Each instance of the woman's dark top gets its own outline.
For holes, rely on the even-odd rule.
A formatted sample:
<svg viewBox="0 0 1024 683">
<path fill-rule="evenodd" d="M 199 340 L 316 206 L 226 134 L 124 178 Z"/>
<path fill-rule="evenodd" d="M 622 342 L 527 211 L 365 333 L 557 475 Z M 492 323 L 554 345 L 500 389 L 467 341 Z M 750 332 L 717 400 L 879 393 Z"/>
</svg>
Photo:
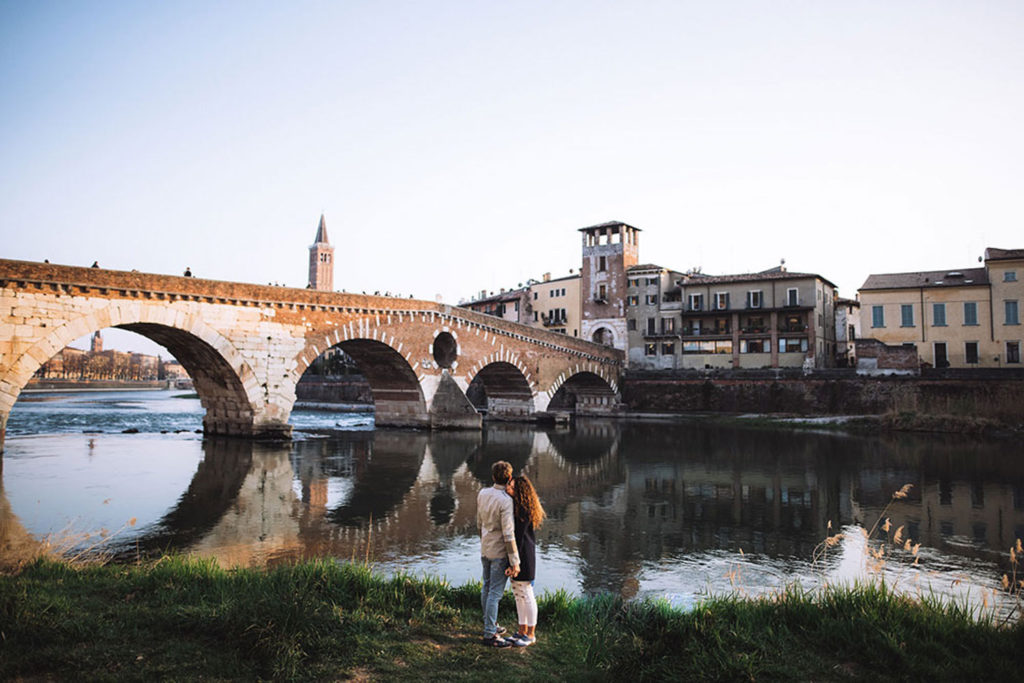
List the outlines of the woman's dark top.
<svg viewBox="0 0 1024 683">
<path fill-rule="evenodd" d="M 521 581 L 535 581 L 535 571 L 536 567 L 535 552 L 536 545 L 534 529 L 531 522 L 521 520 L 522 510 L 517 508 L 514 512 L 514 535 L 520 559 L 520 573 L 512 580 Z"/>
</svg>

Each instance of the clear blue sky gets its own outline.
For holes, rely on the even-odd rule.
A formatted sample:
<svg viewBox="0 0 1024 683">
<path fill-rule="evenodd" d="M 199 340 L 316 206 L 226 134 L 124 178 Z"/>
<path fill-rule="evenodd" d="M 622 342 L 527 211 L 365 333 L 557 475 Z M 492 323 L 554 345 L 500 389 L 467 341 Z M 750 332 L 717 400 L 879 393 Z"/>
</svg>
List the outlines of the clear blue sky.
<svg viewBox="0 0 1024 683">
<path fill-rule="evenodd" d="M 700 266 L 708 273 L 746 272 L 772 267 L 785 257 L 789 269 L 821 273 L 851 297 L 869 273 L 972 266 L 986 247 L 1024 248 L 1024 1 L 900 2 L 464 2 L 19 2 L 0 2 L 0 233 L 3 257 L 166 273 L 192 268 L 197 277 L 305 286 L 308 250 L 322 210 L 339 257 L 334 283 L 350 291 L 383 290 L 451 301 L 579 266 L 579 227 L 617 218 L 642 228 L 641 260 L 679 269 Z"/>
</svg>

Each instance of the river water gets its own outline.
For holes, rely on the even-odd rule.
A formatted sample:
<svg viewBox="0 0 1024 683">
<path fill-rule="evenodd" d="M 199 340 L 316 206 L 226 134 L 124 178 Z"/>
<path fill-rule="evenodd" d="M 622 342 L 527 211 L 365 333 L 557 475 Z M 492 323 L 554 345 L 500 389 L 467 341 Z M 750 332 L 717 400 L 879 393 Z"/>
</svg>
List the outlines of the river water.
<svg viewBox="0 0 1024 683">
<path fill-rule="evenodd" d="M 997 592 L 1012 543 L 1024 535 L 1024 460 L 1018 443 L 914 435 L 864 437 L 828 432 L 728 427 L 692 420 L 680 422 L 579 421 L 573 428 L 541 429 L 525 425 L 491 425 L 481 432 L 426 432 L 374 429 L 372 415 L 295 411 L 295 441 L 280 445 L 202 438 L 200 402 L 174 391 L 23 394 L 10 416 L 0 484 L 0 547 L 9 560 L 44 543 L 73 555 L 91 548 L 124 562 L 170 549 L 218 559 L 224 566 L 264 566 L 310 558 L 369 560 L 379 571 L 441 574 L 456 585 L 479 578 L 475 499 L 495 460 L 506 459 L 533 479 L 549 516 L 539 533 L 538 589 L 662 598 L 685 607 L 709 592 L 759 594 L 797 582 L 806 587 L 881 576 L 902 590 L 950 596 L 1006 612 L 1010 603 Z M 872 545 L 900 531 L 900 544 L 887 543 L 883 562 L 871 557 L 862 530 L 872 528 L 894 492 L 911 483 L 908 495 L 889 506 L 890 531 L 873 533 Z M 827 535 L 843 535 L 816 560 L 816 550 Z M 905 537 L 921 545 L 916 555 L 901 548 Z"/>
</svg>

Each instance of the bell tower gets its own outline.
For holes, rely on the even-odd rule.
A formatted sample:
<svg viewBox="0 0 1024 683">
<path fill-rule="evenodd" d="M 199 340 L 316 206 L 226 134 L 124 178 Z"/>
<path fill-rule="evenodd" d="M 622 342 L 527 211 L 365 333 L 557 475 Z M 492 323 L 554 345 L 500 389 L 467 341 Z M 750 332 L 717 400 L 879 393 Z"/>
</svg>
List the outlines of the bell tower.
<svg viewBox="0 0 1024 683">
<path fill-rule="evenodd" d="M 334 247 L 329 244 L 324 216 L 322 213 L 319 223 L 314 244 L 309 247 L 309 281 L 308 288 L 325 291 L 333 291 Z"/>
<path fill-rule="evenodd" d="M 581 301 L 581 336 L 586 340 L 611 346 L 626 351 L 628 345 L 626 315 L 626 270 L 638 263 L 639 239 L 640 229 L 620 221 L 612 221 L 580 229 L 582 234 Z"/>
</svg>

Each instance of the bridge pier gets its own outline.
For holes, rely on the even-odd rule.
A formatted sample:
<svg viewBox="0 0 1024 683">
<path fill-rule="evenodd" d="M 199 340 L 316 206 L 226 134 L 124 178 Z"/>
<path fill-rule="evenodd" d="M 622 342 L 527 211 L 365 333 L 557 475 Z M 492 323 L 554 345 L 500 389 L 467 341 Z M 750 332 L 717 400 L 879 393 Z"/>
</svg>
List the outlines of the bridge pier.
<svg viewBox="0 0 1024 683">
<path fill-rule="evenodd" d="M 432 429 L 479 429 L 483 426 L 481 416 L 466 396 L 463 389 L 447 370 L 443 370 L 440 377 L 431 377 L 429 382 L 423 381 L 424 395 L 429 394 L 428 403 L 429 407 L 430 425 Z"/>
</svg>

